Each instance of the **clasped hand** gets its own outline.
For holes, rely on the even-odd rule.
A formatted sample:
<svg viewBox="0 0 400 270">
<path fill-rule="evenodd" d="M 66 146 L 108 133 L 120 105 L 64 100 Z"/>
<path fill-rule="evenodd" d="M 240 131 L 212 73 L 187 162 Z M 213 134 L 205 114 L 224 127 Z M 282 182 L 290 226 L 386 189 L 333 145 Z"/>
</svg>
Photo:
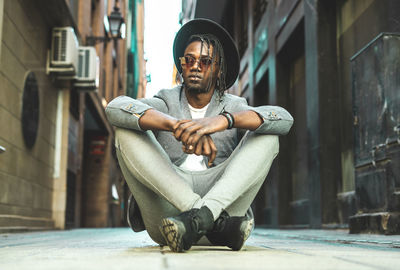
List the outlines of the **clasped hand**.
<svg viewBox="0 0 400 270">
<path fill-rule="evenodd" d="M 190 154 L 202 155 L 207 156 L 209 160 L 208 165 L 211 166 L 216 157 L 217 149 L 210 135 L 211 134 L 222 131 L 226 129 L 228 125 L 227 120 L 222 116 L 218 115 L 218 116 L 189 120 L 181 120 L 177 121 L 173 128 L 173 134 L 176 139 L 182 142 L 182 148 L 185 153 Z"/>
</svg>

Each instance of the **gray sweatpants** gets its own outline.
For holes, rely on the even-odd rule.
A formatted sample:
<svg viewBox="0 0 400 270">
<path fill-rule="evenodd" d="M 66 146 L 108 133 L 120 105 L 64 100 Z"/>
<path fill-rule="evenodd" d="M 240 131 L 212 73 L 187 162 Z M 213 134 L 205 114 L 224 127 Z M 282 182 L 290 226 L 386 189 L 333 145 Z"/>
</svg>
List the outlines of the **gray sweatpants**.
<svg viewBox="0 0 400 270">
<path fill-rule="evenodd" d="M 269 171 L 271 165 L 279 150 L 279 143 L 278 136 L 257 134 L 248 131 L 229 158 L 221 164 L 203 171 L 189 171 L 178 167 L 172 163 L 167 154 L 158 142 L 151 131 L 143 132 L 125 129 L 116 128 L 116 149 L 120 167 L 128 185 L 140 209 L 146 229 L 151 238 L 157 243 L 165 245 L 165 242 L 159 230 L 162 218 L 177 215 L 181 212 L 206 205 L 210 210 L 216 220 L 224 209 L 232 216 L 241 216 L 245 215 Z"/>
</svg>

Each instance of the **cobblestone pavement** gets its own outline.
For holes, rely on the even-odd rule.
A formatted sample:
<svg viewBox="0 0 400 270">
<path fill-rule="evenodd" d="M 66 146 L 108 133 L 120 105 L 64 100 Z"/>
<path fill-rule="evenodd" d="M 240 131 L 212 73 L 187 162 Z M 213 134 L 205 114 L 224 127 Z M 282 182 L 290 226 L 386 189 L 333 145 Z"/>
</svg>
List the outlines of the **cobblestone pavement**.
<svg viewBox="0 0 400 270">
<path fill-rule="evenodd" d="M 233 269 L 384 269 L 400 269 L 400 236 L 362 235 L 349 235 L 346 231 L 328 230 L 276 230 L 256 229 L 241 252 L 230 251 L 228 248 L 218 247 L 196 246 L 187 252 L 178 254 L 170 252 L 168 247 L 161 248 L 150 239 L 145 232 L 139 233 L 134 233 L 128 228 L 111 228 L 109 229 L 82 229 L 62 231 L 35 232 L 11 234 L 0 234 L 0 270 L 19 269 L 121 269 Z"/>
</svg>

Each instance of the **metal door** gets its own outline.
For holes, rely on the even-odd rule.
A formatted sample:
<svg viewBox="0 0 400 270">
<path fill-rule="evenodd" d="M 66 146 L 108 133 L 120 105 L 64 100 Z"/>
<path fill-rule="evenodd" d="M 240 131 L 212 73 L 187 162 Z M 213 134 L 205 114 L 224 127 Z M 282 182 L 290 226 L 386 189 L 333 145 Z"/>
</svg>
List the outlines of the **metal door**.
<svg viewBox="0 0 400 270">
<path fill-rule="evenodd" d="M 400 233 L 400 226 L 389 228 L 387 220 L 392 216 L 397 220 L 400 216 L 400 202 L 400 115 L 400 34 L 382 33 L 371 42 L 351 59 L 353 87 L 353 96 L 355 155 L 355 167 L 356 194 L 358 214 L 353 218 L 353 225 L 364 227 L 360 230 L 383 232 Z M 349 227 L 352 231 L 352 221 Z M 354 222 L 358 218 L 358 222 Z"/>
</svg>

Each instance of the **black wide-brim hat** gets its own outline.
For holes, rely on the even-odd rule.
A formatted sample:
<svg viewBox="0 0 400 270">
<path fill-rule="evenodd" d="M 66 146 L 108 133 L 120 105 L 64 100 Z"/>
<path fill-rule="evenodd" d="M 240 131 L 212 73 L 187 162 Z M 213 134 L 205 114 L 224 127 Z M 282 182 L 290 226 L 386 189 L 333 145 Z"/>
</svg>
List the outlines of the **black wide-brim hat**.
<svg viewBox="0 0 400 270">
<path fill-rule="evenodd" d="M 182 72 L 182 68 L 180 63 L 179 58 L 183 56 L 189 39 L 192 35 L 201 34 L 211 34 L 217 37 L 221 44 L 224 51 L 225 60 L 227 69 L 227 74 L 225 75 L 226 85 L 227 89 L 231 87 L 235 82 L 238 76 L 239 72 L 240 62 L 238 50 L 232 38 L 228 32 L 221 26 L 215 22 L 208 19 L 195 19 L 190 21 L 183 25 L 176 35 L 173 46 L 173 54 L 176 67 L 181 74 Z"/>
</svg>

